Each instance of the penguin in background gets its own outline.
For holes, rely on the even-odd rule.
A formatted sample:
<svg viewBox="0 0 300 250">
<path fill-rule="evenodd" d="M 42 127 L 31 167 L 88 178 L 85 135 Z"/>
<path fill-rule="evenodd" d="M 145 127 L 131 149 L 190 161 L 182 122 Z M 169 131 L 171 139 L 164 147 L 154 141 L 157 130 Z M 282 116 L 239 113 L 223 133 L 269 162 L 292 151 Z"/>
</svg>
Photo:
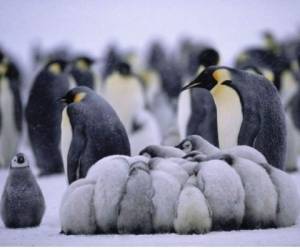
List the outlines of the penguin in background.
<svg viewBox="0 0 300 250">
<path fill-rule="evenodd" d="M 107 77 L 103 91 L 103 94 L 106 99 L 112 106 L 117 113 L 120 119 L 124 125 L 126 130 L 128 134 L 132 133 L 134 129 L 134 124 L 133 122 L 136 115 L 143 110 L 145 106 L 145 102 L 142 85 L 136 76 L 132 73 L 130 65 L 124 62 L 118 64 L 113 73 L 108 77 Z"/>
<path fill-rule="evenodd" d="M 95 90 L 96 87 L 96 77 L 92 69 L 92 64 L 93 66 L 94 61 L 93 59 L 87 56 L 79 56 L 72 60 L 71 68 L 69 74 L 73 77 L 75 81 L 77 86 L 85 86 Z"/>
<path fill-rule="evenodd" d="M 1 217 L 6 227 L 11 228 L 21 228 L 38 226 L 40 224 L 44 214 L 45 208 L 45 201 L 41 190 L 35 178 L 30 169 L 29 163 L 24 154 L 19 153 L 12 159 L 9 172 L 4 188 L 1 199 Z"/>
<path fill-rule="evenodd" d="M 121 54 L 117 46 L 115 45 L 110 45 L 108 48 L 104 57 L 104 64 L 101 72 L 102 80 L 104 83 L 108 76 L 112 74 L 116 67 L 122 60 L 121 58 L 122 58 Z"/>
<path fill-rule="evenodd" d="M 11 159 L 15 154 L 17 149 L 18 144 L 22 131 L 23 110 L 21 97 L 22 77 L 20 70 L 16 63 L 9 57 L 0 51 L 0 118 L 1 123 L 0 142 L 0 166 L 3 167 L 3 166 L 8 167 Z"/>
<path fill-rule="evenodd" d="M 237 145 L 247 145 L 253 147 L 264 154 L 269 163 L 278 168 L 283 169 L 286 155 L 286 136 L 287 134 L 284 113 L 280 98 L 274 86 L 269 83 L 267 79 L 258 75 L 239 70 L 226 67 L 220 67 L 210 66 L 201 73 L 189 84 L 181 89 L 184 90 L 197 87 L 209 90 L 214 100 L 217 111 L 217 129 L 219 146 L 222 150 Z"/>
<path fill-rule="evenodd" d="M 85 177 L 90 167 L 97 161 L 106 156 L 118 154 L 123 155 L 130 155 L 130 146 L 128 137 L 124 126 L 114 110 L 108 102 L 103 97 L 98 95 L 88 87 L 80 86 L 68 91 L 66 95 L 61 98 L 61 101 L 67 105 L 67 114 L 71 124 L 72 130 L 72 140 L 68 154 L 66 175 L 67 173 L 68 182 L 71 183 L 80 178 Z"/>
<path fill-rule="evenodd" d="M 218 136 L 215 132 L 217 127 L 216 120 L 216 108 L 212 97 L 209 92 L 205 89 L 195 88 L 185 92 L 181 93 L 178 100 L 178 104 L 177 121 L 180 135 L 181 139 L 182 139 L 189 135 L 195 134 L 201 136 L 213 144 L 218 146 Z M 198 66 L 197 75 L 201 72 L 206 68 L 210 66 L 216 65 L 219 63 L 220 57 L 218 53 L 215 49 L 211 48 L 207 48 L 202 50 L 198 56 Z"/>
<path fill-rule="evenodd" d="M 63 163 L 60 148 L 60 144 L 61 132 L 60 127 L 62 119 L 62 108 L 58 100 L 62 96 L 66 94 L 69 88 L 68 76 L 64 72 L 65 68 L 67 65 L 66 61 L 60 60 L 55 60 L 47 63 L 44 67 L 38 74 L 35 79 L 31 88 L 25 113 L 28 126 L 28 134 L 36 161 L 37 166 L 40 171 L 39 175 L 46 175 L 64 172 L 63 171 Z"/>
</svg>

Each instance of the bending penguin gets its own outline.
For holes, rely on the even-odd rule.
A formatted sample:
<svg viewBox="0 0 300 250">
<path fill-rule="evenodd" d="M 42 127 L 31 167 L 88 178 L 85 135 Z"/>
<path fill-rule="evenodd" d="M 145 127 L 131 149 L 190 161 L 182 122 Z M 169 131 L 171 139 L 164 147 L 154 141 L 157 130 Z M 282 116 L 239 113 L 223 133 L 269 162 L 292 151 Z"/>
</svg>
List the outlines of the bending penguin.
<svg viewBox="0 0 300 250">
<path fill-rule="evenodd" d="M 130 147 L 128 137 L 124 127 L 116 113 L 113 109 L 104 99 L 89 88 L 81 86 L 71 90 L 60 100 L 67 105 L 67 112 L 72 128 L 72 139 L 68 155 L 66 171 L 69 183 L 71 183 L 77 179 L 85 177 L 90 167 L 98 160 L 106 156 L 117 154 L 124 155 L 130 155 Z"/>
<path fill-rule="evenodd" d="M 2 194 L 1 201 L 1 216 L 4 223 L 6 227 L 11 228 L 18 228 L 31 227 L 38 226 L 40 223 L 44 214 L 45 208 L 45 203 L 43 195 L 41 190 L 35 178 L 30 169 L 29 164 L 26 158 L 22 153 L 19 153 L 12 159 L 8 177 L 5 184 L 4 190 Z"/>
<path fill-rule="evenodd" d="M 22 126 L 23 112 L 22 104 L 20 92 L 21 88 L 22 80 L 21 72 L 15 63 L 2 52 L 0 50 L 0 81 L 1 85 L 0 92 L 0 119 L 1 123 L 0 130 L 0 167 L 8 167 L 11 159 L 16 153 L 18 142 L 20 138 L 22 130 Z"/>
<path fill-rule="evenodd" d="M 219 147 L 223 149 L 232 147 L 236 145 L 248 145 L 253 147 L 264 154 L 270 164 L 283 170 L 286 153 L 286 129 L 284 111 L 278 93 L 274 86 L 264 77 L 244 71 L 234 69 L 226 67 L 219 67 L 211 66 L 206 69 L 195 78 L 189 85 L 185 86 L 182 90 L 198 87 L 207 89 L 211 93 L 215 103 L 217 111 L 217 128 Z"/>
</svg>

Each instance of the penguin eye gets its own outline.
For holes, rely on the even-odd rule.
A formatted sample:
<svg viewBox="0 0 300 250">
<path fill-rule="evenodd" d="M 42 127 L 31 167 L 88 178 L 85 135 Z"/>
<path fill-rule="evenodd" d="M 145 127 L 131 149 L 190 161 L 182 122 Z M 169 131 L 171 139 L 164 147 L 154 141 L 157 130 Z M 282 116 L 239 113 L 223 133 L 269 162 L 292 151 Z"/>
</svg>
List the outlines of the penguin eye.
<svg viewBox="0 0 300 250">
<path fill-rule="evenodd" d="M 192 151 L 192 143 L 189 141 L 185 141 L 183 144 L 183 151 L 187 153 Z"/>
</svg>

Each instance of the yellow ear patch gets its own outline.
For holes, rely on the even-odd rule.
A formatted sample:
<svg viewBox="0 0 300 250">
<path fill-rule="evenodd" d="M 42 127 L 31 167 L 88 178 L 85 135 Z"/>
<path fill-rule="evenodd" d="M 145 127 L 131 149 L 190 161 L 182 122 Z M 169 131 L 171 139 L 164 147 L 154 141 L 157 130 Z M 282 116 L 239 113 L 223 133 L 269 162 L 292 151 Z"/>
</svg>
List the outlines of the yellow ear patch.
<svg viewBox="0 0 300 250">
<path fill-rule="evenodd" d="M 78 103 L 82 101 L 85 97 L 86 95 L 87 94 L 83 92 L 79 92 L 81 93 L 77 93 L 74 97 L 73 103 L 74 101 L 74 103 Z"/>
<path fill-rule="evenodd" d="M 5 75 L 7 71 L 7 65 L 3 63 L 1 64 L 0 65 L 0 76 Z"/>
<path fill-rule="evenodd" d="M 89 67 L 85 60 L 79 59 L 81 60 L 76 61 L 75 65 L 76 67 L 77 68 L 82 71 L 84 71 L 88 69 Z"/>
<path fill-rule="evenodd" d="M 274 74 L 271 70 L 265 69 L 261 69 L 262 74 L 266 77 L 264 78 L 266 78 L 270 81 L 273 82 L 275 77 L 274 78 Z"/>
<path fill-rule="evenodd" d="M 242 53 L 238 56 L 237 61 L 237 62 L 241 63 L 247 60 L 249 57 L 246 53 Z"/>
<path fill-rule="evenodd" d="M 293 60 L 291 64 L 291 67 L 294 72 L 298 72 L 299 70 L 299 65 L 297 61 L 295 60 Z"/>
<path fill-rule="evenodd" d="M 214 71 L 212 75 L 215 80 L 216 80 L 218 84 L 225 82 L 223 81 L 231 80 L 231 76 L 230 72 L 226 69 L 220 68 L 222 69 L 218 69 Z"/>
<path fill-rule="evenodd" d="M 48 67 L 49 72 L 53 73 L 53 74 L 57 75 L 61 73 L 61 66 L 57 63 L 52 63 L 54 64 L 50 64 Z"/>
</svg>

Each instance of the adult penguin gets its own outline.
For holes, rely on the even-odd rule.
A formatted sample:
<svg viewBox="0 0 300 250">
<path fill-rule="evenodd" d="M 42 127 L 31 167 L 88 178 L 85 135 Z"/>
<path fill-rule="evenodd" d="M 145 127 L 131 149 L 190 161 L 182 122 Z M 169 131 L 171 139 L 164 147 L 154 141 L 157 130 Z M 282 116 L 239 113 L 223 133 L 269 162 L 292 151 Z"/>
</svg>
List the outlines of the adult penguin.
<svg viewBox="0 0 300 250">
<path fill-rule="evenodd" d="M 37 166 L 40 170 L 40 175 L 48 175 L 63 172 L 63 165 L 62 158 L 59 146 L 60 146 L 60 139 L 61 135 L 60 128 L 62 116 L 61 107 L 58 99 L 68 91 L 69 85 L 67 74 L 64 74 L 64 70 L 67 64 L 66 61 L 60 60 L 54 60 L 47 63 L 34 80 L 29 96 L 28 103 L 25 112 L 26 118 L 28 125 L 28 133 L 34 155 L 36 160 Z"/>
<path fill-rule="evenodd" d="M 89 168 L 98 160 L 106 156 L 117 154 L 126 155 L 130 155 L 130 147 L 128 137 L 124 127 L 116 113 L 110 105 L 105 101 L 103 97 L 98 95 L 92 89 L 82 86 L 70 90 L 61 100 L 67 105 L 67 114 L 70 120 L 72 131 L 72 139 L 68 155 L 67 164 L 67 170 L 68 182 L 71 183 L 77 179 L 85 177 Z"/>
<path fill-rule="evenodd" d="M 77 57 L 73 60 L 70 72 L 70 74 L 74 79 L 77 85 L 80 86 L 84 86 L 88 87 L 92 89 L 95 89 L 95 83 L 96 79 L 94 74 L 91 68 L 94 62 L 95 61 L 91 58 L 87 56 L 81 56 Z"/>
<path fill-rule="evenodd" d="M 217 133 L 215 133 L 217 127 L 216 120 L 216 108 L 212 97 L 206 89 L 193 89 L 181 94 L 178 101 L 178 114 L 177 118 L 181 139 L 185 138 L 187 135 L 191 135 L 195 134 L 203 137 L 207 140 L 215 145 L 218 145 L 218 140 Z M 219 54 L 215 49 L 211 48 L 206 48 L 201 51 L 198 56 L 198 74 L 206 68 L 213 65 L 217 65 L 219 61 Z"/>
<path fill-rule="evenodd" d="M 8 167 L 10 162 L 11 158 L 15 155 L 22 130 L 22 119 L 23 117 L 22 104 L 20 92 L 22 82 L 22 78 L 21 73 L 17 65 L 12 59 L 7 57 L 4 53 L 0 51 L 0 83 L 1 81 L 0 90 L 0 119 L 1 123 L 0 142 L 0 165 Z"/>
<path fill-rule="evenodd" d="M 134 128 L 134 119 L 137 114 L 144 108 L 145 102 L 143 94 L 142 84 L 138 79 L 132 72 L 130 65 L 124 62 L 120 62 L 116 67 L 114 71 L 106 80 L 104 89 L 103 93 L 106 100 L 110 103 L 117 113 L 125 127 L 126 131 L 130 134 Z"/>
<path fill-rule="evenodd" d="M 286 129 L 284 113 L 280 98 L 275 88 L 265 77 L 232 68 L 211 66 L 206 69 L 196 77 L 197 78 L 181 90 L 197 87 L 204 88 L 210 91 L 216 104 L 217 114 L 217 128 L 219 145 L 221 149 L 228 148 L 237 145 L 248 145 L 255 148 L 264 154 L 270 164 L 283 170 L 286 153 Z"/>
</svg>

